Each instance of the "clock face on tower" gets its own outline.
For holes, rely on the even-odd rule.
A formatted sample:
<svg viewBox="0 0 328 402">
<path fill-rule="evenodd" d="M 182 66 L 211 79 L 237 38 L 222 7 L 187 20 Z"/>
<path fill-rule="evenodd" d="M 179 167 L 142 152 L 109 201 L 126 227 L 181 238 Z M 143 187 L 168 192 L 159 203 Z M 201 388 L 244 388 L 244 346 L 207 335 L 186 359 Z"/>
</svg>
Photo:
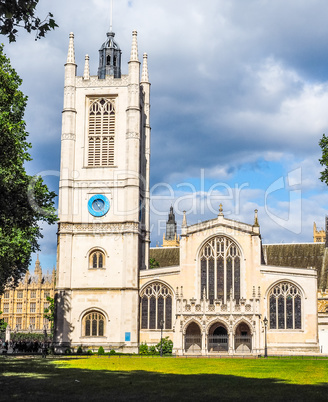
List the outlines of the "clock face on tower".
<svg viewBox="0 0 328 402">
<path fill-rule="evenodd" d="M 105 215 L 108 211 L 110 207 L 109 199 L 105 196 L 100 194 L 98 194 L 91 197 L 88 202 L 88 209 L 90 214 L 96 217 L 100 217 Z"/>
</svg>

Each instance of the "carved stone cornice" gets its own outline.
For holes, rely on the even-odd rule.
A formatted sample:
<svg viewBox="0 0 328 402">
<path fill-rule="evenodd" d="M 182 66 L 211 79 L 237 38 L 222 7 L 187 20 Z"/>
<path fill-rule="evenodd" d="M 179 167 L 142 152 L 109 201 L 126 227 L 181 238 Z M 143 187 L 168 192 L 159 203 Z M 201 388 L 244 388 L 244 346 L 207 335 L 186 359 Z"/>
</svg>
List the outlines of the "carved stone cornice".
<svg viewBox="0 0 328 402">
<path fill-rule="evenodd" d="M 87 233 L 96 233 L 119 234 L 139 234 L 139 224 L 134 222 L 127 222 L 125 223 L 84 223 L 80 224 L 66 223 L 60 223 L 59 228 L 59 234 Z"/>
<path fill-rule="evenodd" d="M 81 88 L 89 87 L 87 88 L 93 87 L 104 88 L 102 87 L 112 86 L 119 87 L 128 86 L 129 82 L 129 76 L 125 75 L 124 75 L 119 79 L 107 75 L 105 79 L 98 79 L 98 76 L 91 76 L 89 80 L 83 80 L 83 77 L 77 77 L 76 82 L 76 87 L 83 87 Z"/>
<path fill-rule="evenodd" d="M 74 134 L 62 134 L 61 137 L 62 140 L 71 140 L 75 141 L 76 139 L 76 135 Z"/>
<path fill-rule="evenodd" d="M 126 135 L 126 139 L 138 139 L 139 141 L 140 137 L 140 133 L 138 132 L 127 132 Z"/>
</svg>

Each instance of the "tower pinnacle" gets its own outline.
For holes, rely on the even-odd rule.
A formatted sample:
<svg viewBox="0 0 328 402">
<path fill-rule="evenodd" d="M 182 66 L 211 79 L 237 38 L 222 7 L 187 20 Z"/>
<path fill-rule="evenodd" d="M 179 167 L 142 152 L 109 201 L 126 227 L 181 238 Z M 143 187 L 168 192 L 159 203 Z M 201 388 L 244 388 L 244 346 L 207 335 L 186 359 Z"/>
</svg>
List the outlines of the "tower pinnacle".
<svg viewBox="0 0 328 402">
<path fill-rule="evenodd" d="M 148 57 L 146 53 L 144 53 L 143 56 L 143 62 L 142 75 L 141 82 L 149 82 L 148 68 L 148 64 L 147 57 Z"/>
<path fill-rule="evenodd" d="M 75 64 L 75 59 L 74 42 L 74 34 L 71 32 L 69 36 L 69 45 L 67 59 L 67 64 Z"/>
<path fill-rule="evenodd" d="M 135 29 L 132 33 L 132 43 L 131 52 L 130 61 L 138 61 L 138 49 L 137 36 L 137 32 Z"/>
</svg>

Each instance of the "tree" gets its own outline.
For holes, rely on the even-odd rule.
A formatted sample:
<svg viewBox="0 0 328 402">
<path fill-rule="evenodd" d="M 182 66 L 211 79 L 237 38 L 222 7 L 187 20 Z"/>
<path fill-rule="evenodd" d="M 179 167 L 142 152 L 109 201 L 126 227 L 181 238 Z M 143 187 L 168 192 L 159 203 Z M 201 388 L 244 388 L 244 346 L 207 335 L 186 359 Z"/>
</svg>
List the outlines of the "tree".
<svg viewBox="0 0 328 402">
<path fill-rule="evenodd" d="M 36 34 L 36 40 L 44 37 L 47 32 L 58 26 L 53 18 L 53 14 L 49 12 L 45 19 L 41 20 L 39 17 L 35 16 L 36 7 L 40 0 L 0 0 L 0 34 L 8 36 L 10 42 L 16 41 L 16 37 L 18 32 L 18 28 L 23 28 L 29 33 L 35 30 Z"/>
<path fill-rule="evenodd" d="M 47 300 L 49 303 L 49 307 L 44 309 L 44 318 L 46 318 L 50 323 L 51 332 L 52 336 L 54 333 L 54 329 L 55 311 L 55 303 L 54 298 L 52 298 L 48 296 L 47 299 Z"/>
<path fill-rule="evenodd" d="M 0 172 L 0 295 L 4 290 L 5 286 L 9 284 L 16 285 L 29 266 L 32 252 L 39 250 L 38 240 L 43 237 L 41 231 L 40 222 L 51 224 L 55 223 L 57 219 L 54 204 L 55 193 L 48 190 L 41 177 L 28 176 L 23 163 L 32 160 L 28 151 L 31 146 L 27 141 L 28 134 L 25 130 L 26 124 L 23 119 L 27 99 L 19 89 L 22 81 L 11 66 L 10 61 L 3 52 L 3 45 L 0 45 Z"/>
<path fill-rule="evenodd" d="M 0 318 L 0 332 L 4 332 L 5 331 L 8 324 L 5 322 L 3 318 Z M 0 315 L 1 317 L 2 313 L 0 310 Z"/>
<path fill-rule="evenodd" d="M 319 144 L 322 150 L 322 157 L 323 158 L 319 159 L 320 164 L 325 167 L 323 171 L 322 171 L 320 176 L 320 180 L 328 185 L 328 138 L 324 133 L 323 136 L 321 140 L 320 139 Z"/>
</svg>

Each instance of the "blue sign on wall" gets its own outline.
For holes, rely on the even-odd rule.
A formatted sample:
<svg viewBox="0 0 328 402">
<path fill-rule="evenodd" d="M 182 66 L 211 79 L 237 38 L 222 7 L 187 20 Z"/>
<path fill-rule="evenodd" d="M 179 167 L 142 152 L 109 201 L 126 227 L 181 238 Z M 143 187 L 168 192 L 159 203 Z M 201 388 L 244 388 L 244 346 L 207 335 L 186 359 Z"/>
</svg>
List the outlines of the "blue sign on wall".
<svg viewBox="0 0 328 402">
<path fill-rule="evenodd" d="M 131 333 L 129 332 L 125 332 L 125 341 L 127 342 L 131 341 Z"/>
</svg>

